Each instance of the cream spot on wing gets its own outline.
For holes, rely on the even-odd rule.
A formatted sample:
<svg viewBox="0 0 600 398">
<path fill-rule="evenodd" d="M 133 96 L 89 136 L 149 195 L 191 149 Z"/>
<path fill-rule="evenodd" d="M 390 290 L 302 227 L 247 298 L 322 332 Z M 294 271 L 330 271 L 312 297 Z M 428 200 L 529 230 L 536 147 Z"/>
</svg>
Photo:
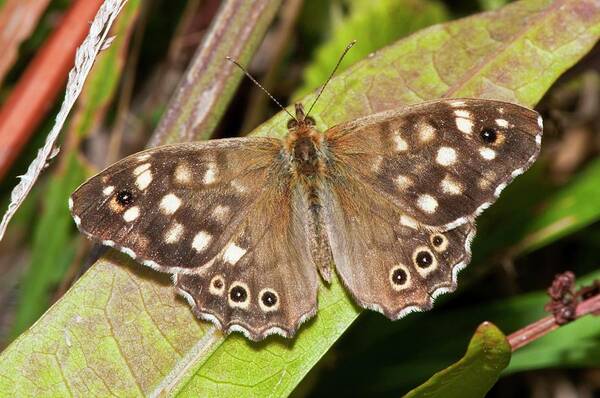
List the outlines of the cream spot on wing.
<svg viewBox="0 0 600 398">
<path fill-rule="evenodd" d="M 72 197 L 69 197 L 68 200 L 68 206 L 69 210 L 72 210 L 73 208 L 74 203 Z"/>
<path fill-rule="evenodd" d="M 75 215 L 73 215 L 73 219 L 77 226 L 79 227 L 81 223 L 81 218 L 79 216 Z"/>
<path fill-rule="evenodd" d="M 208 167 L 204 175 L 203 180 L 204 184 L 211 184 L 217 181 L 216 176 L 217 172 L 216 165 L 214 162 L 208 163 Z"/>
<path fill-rule="evenodd" d="M 471 134 L 472 132 L 473 126 L 473 122 L 469 119 L 459 117 L 457 118 L 456 119 L 456 124 L 458 129 L 462 132 L 466 134 Z"/>
<path fill-rule="evenodd" d="M 416 229 L 418 228 L 418 224 L 416 220 L 410 216 L 402 215 L 400 218 L 400 224 L 407 227 L 414 229 Z"/>
<path fill-rule="evenodd" d="M 501 127 L 506 128 L 510 125 L 509 124 L 507 120 L 500 118 L 495 120 L 496 124 Z"/>
<path fill-rule="evenodd" d="M 442 192 L 448 194 L 457 195 L 462 193 L 462 188 L 461 184 L 457 181 L 454 180 L 448 175 L 441 181 L 440 185 Z"/>
<path fill-rule="evenodd" d="M 457 100 L 453 100 L 448 103 L 453 107 L 458 107 L 466 105 L 464 101 Z"/>
<path fill-rule="evenodd" d="M 225 249 L 223 256 L 223 260 L 233 265 L 235 265 L 247 251 L 244 249 L 238 246 L 234 243 L 230 242 Z"/>
<path fill-rule="evenodd" d="M 479 188 L 483 189 L 484 190 L 489 189 L 492 184 L 492 180 L 493 182 L 496 178 L 496 173 L 490 170 L 486 170 L 483 174 L 481 178 L 479 180 Z"/>
<path fill-rule="evenodd" d="M 175 194 L 169 193 L 163 197 L 160 203 L 160 208 L 165 215 L 171 215 L 175 213 L 181 205 L 181 200 Z"/>
<path fill-rule="evenodd" d="M 188 184 L 191 182 L 192 178 L 192 174 L 190 169 L 187 164 L 181 163 L 176 166 L 175 171 L 175 181 L 181 184 Z"/>
<path fill-rule="evenodd" d="M 147 170 L 151 167 L 150 163 L 145 163 L 141 165 L 140 165 L 135 168 L 133 172 L 134 176 L 138 176 Z"/>
<path fill-rule="evenodd" d="M 244 193 L 247 191 L 247 187 L 236 180 L 232 180 L 230 183 L 230 184 L 236 191 L 240 193 Z"/>
<path fill-rule="evenodd" d="M 144 161 L 148 159 L 149 157 L 150 159 L 150 154 L 145 153 L 147 154 L 142 154 L 136 157 L 137 160 L 140 161 Z"/>
<path fill-rule="evenodd" d="M 164 236 L 165 243 L 170 244 L 176 243 L 181 237 L 183 235 L 184 229 L 183 225 L 182 225 L 178 223 L 174 223 L 167 231 Z"/>
<path fill-rule="evenodd" d="M 153 179 L 151 170 L 148 169 L 141 173 L 136 179 L 135 183 L 138 188 L 143 191 L 147 188 L 152 181 Z"/>
<path fill-rule="evenodd" d="M 140 214 L 139 207 L 135 206 L 126 210 L 123 214 L 123 219 L 127 222 L 131 222 L 138 218 Z"/>
<path fill-rule="evenodd" d="M 498 110 L 498 111 L 500 114 L 504 114 L 505 111 L 503 107 L 499 107 Z"/>
<path fill-rule="evenodd" d="M 454 164 L 456 161 L 456 152 L 453 148 L 447 147 L 443 147 L 438 150 L 438 151 L 436 159 L 437 163 L 443 166 L 448 166 Z"/>
<path fill-rule="evenodd" d="M 428 142 L 432 140 L 434 138 L 436 130 L 434 127 L 427 123 L 423 122 L 418 125 L 418 130 L 419 138 L 421 142 Z"/>
<path fill-rule="evenodd" d="M 397 176 L 395 180 L 394 179 L 396 186 L 400 189 L 404 189 L 408 187 L 413 184 L 412 180 L 408 177 L 402 175 L 398 175 L 400 176 Z"/>
<path fill-rule="evenodd" d="M 205 250 L 209 245 L 212 239 L 211 235 L 204 231 L 199 231 L 194 237 L 192 243 L 192 248 L 196 250 L 197 252 L 201 252 Z"/>
<path fill-rule="evenodd" d="M 214 209 L 212 213 L 214 218 L 221 222 L 225 222 L 227 219 L 229 215 L 230 209 L 228 206 L 221 205 L 217 205 Z"/>
<path fill-rule="evenodd" d="M 472 119 L 472 115 L 469 111 L 462 109 L 464 110 L 455 110 L 454 113 L 456 117 L 461 118 Z"/>
<path fill-rule="evenodd" d="M 482 158 L 483 158 L 486 160 L 493 160 L 496 156 L 496 151 L 492 150 L 494 149 L 486 148 L 481 148 L 479 151 Z"/>
<path fill-rule="evenodd" d="M 110 247 L 114 247 L 115 246 L 115 242 L 111 240 L 105 240 L 101 242 L 102 244 L 102 245 Z"/>
<path fill-rule="evenodd" d="M 394 144 L 395 142 L 395 147 L 396 151 L 405 151 L 408 149 L 408 145 L 406 141 L 400 136 L 398 132 L 395 132 L 393 136 Z"/>
<path fill-rule="evenodd" d="M 223 293 L 225 289 L 225 281 L 222 275 L 215 275 L 211 280 L 209 286 L 209 291 L 211 294 L 221 296 Z"/>
<path fill-rule="evenodd" d="M 376 173 L 380 171 L 381 165 L 383 161 L 383 157 L 379 155 L 374 159 L 371 169 L 373 173 L 374 172 Z"/>
<path fill-rule="evenodd" d="M 541 134 L 538 134 L 537 136 L 536 134 L 535 141 L 538 147 L 541 144 L 542 138 Z"/>
<path fill-rule="evenodd" d="M 114 186 L 108 186 L 104 188 L 102 192 L 103 192 L 103 195 L 107 196 L 111 195 L 115 188 Z"/>
<path fill-rule="evenodd" d="M 417 201 L 417 205 L 425 212 L 430 214 L 435 212 L 438 206 L 438 204 L 437 200 L 430 195 L 426 194 L 422 194 L 424 195 L 420 195 Z"/>
<path fill-rule="evenodd" d="M 538 124 L 538 128 L 539 126 L 540 130 L 543 130 L 543 120 L 541 116 L 538 116 L 537 122 Z"/>
<path fill-rule="evenodd" d="M 442 252 L 446 250 L 449 244 L 449 242 L 447 238 L 442 234 L 436 233 L 437 234 L 433 234 L 430 238 L 430 242 L 436 252 Z"/>
</svg>

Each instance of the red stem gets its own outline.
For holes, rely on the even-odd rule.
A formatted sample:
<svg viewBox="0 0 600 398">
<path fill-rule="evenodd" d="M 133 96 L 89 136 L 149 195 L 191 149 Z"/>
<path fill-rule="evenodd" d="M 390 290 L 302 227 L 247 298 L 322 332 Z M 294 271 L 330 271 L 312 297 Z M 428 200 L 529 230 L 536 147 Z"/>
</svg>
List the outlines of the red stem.
<svg viewBox="0 0 600 398">
<path fill-rule="evenodd" d="M 63 87 L 67 77 L 68 71 L 72 68 L 76 49 L 81 43 L 89 31 L 90 24 L 104 0 L 79 0 L 74 2 L 62 19 L 58 27 L 39 50 L 34 58 L 30 63 L 0 110 L 0 180 L 3 178 L 20 152 L 53 104 L 58 93 Z"/>
<path fill-rule="evenodd" d="M 508 336 L 508 340 L 513 352 L 518 349 L 558 328 L 563 325 L 558 324 L 553 316 L 548 316 L 533 323 L 523 328 Z M 589 314 L 596 315 L 600 315 L 600 293 L 578 304 L 575 315 L 575 320 Z"/>
</svg>

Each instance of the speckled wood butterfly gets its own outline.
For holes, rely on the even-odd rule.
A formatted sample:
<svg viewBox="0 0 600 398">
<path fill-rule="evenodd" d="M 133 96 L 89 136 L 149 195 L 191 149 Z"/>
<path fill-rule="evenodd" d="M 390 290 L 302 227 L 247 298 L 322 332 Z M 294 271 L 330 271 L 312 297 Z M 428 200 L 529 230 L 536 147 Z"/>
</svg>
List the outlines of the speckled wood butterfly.
<svg viewBox="0 0 600 398">
<path fill-rule="evenodd" d="M 470 261 L 470 243 L 475 233 L 475 218 L 497 198 L 504 187 L 533 163 L 540 149 L 543 121 L 536 112 L 511 103 L 479 99 L 444 99 L 379 113 L 338 125 L 321 133 L 299 103 L 285 139 L 262 137 L 235 138 L 163 146 L 131 155 L 91 178 L 75 191 L 68 202 L 76 224 L 85 235 L 124 252 L 148 267 L 172 274 L 176 289 L 190 304 L 198 317 L 211 321 L 227 333 L 238 330 L 254 341 L 276 333 L 290 338 L 317 310 L 318 273 L 329 284 L 333 266 L 352 297 L 362 307 L 378 311 L 395 320 L 410 312 L 429 309 L 437 295 L 456 289 L 457 273 Z"/>
</svg>

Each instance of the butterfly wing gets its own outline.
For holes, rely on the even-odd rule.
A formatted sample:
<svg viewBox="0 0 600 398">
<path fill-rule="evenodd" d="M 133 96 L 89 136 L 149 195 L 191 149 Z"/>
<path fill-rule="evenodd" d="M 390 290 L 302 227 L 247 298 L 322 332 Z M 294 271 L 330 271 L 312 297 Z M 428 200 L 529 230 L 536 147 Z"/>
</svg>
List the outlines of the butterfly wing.
<svg viewBox="0 0 600 398">
<path fill-rule="evenodd" d="M 511 180 L 530 166 L 539 152 L 542 131 L 541 120 L 536 112 L 513 104 L 479 99 L 459 99 L 430 102 L 396 111 L 378 114 L 334 127 L 326 132 L 326 142 L 329 153 L 328 178 L 322 190 L 324 220 L 337 271 L 346 287 L 362 307 L 378 310 L 394 320 L 413 310 L 429 309 L 437 294 L 456 289 L 456 273 L 470 261 L 470 243 L 475 233 L 474 219 L 481 211 L 492 203 Z"/>
<path fill-rule="evenodd" d="M 232 244 L 227 245 L 212 262 L 192 273 L 176 275 L 176 286 L 180 292 L 190 303 L 198 316 L 213 321 L 226 331 L 241 331 L 248 339 L 259 340 L 271 334 L 278 334 L 290 338 L 302 323 L 317 312 L 317 272 L 310 254 L 309 242 L 308 205 L 306 197 L 297 190 L 290 190 L 289 185 L 285 184 L 276 189 L 269 189 L 254 206 L 231 240 Z"/>
<path fill-rule="evenodd" d="M 392 319 L 397 319 L 410 312 L 430 309 L 436 295 L 456 289 L 457 274 L 470 260 L 470 243 L 475 233 L 474 223 L 468 222 L 451 230 L 445 231 L 427 229 L 415 223 L 403 225 L 399 221 L 403 214 L 389 199 L 379 194 L 353 177 L 341 172 L 335 176 L 335 182 L 326 185 L 322 195 L 324 220 L 337 271 L 342 281 L 357 303 L 362 307 L 378 311 Z"/>
<path fill-rule="evenodd" d="M 192 304 L 197 315 L 218 323 L 225 331 L 242 330 L 251 338 L 259 339 L 271 333 L 292 334 L 303 319 L 315 313 L 316 306 L 316 272 L 310 256 L 305 219 L 308 207 L 298 193 L 293 193 L 288 173 L 280 161 L 281 141 L 277 139 L 254 137 L 172 145 L 144 151 L 121 160 L 87 181 L 73 193 L 69 204 L 75 221 L 81 231 L 106 245 L 114 247 L 152 268 L 177 275 L 174 279 L 179 290 Z"/>
<path fill-rule="evenodd" d="M 495 201 L 502 190 L 513 178 L 527 169 L 536 158 L 540 148 L 542 132 L 541 118 L 536 112 L 514 104 L 483 99 L 454 99 L 424 103 L 397 111 L 381 113 L 336 126 L 326 132 L 326 141 L 335 163 L 342 164 L 349 173 L 400 208 L 407 222 L 450 229 L 468 222 Z"/>
</svg>

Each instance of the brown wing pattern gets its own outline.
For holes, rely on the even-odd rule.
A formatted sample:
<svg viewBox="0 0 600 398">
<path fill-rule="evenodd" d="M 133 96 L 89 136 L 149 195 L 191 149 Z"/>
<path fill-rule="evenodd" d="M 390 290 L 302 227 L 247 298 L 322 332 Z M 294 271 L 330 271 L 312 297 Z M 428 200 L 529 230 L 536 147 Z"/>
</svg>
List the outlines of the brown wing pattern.
<svg viewBox="0 0 600 398">
<path fill-rule="evenodd" d="M 471 221 L 484 209 L 494 202 L 504 187 L 533 163 L 539 151 L 542 133 L 541 119 L 536 112 L 511 103 L 476 99 L 453 99 L 420 104 L 398 111 L 381 113 L 334 127 L 326 132 L 326 141 L 334 162 L 378 193 L 387 197 L 407 216 L 424 226 L 433 226 L 449 229 Z"/>
<path fill-rule="evenodd" d="M 388 198 L 365 186 L 357 179 L 340 172 L 326 188 L 323 205 L 328 235 L 337 271 L 346 287 L 357 302 L 362 307 L 378 311 L 392 319 L 397 319 L 410 312 L 430 309 L 437 294 L 455 290 L 457 273 L 470 261 L 470 243 L 475 233 L 475 226 L 469 222 L 448 231 L 429 229 L 413 223 L 401 223 L 403 214 Z"/>
<path fill-rule="evenodd" d="M 249 217 L 240 226 L 227 245 L 211 263 L 190 273 L 176 275 L 176 286 L 180 292 L 190 303 L 199 317 L 210 320 L 219 325 L 227 332 L 240 331 L 253 340 L 260 340 L 273 333 L 288 337 L 292 336 L 303 322 L 314 315 L 317 309 L 317 271 L 310 255 L 308 219 L 308 205 L 304 196 L 297 191 L 289 193 L 286 187 L 280 186 L 285 192 L 275 190 L 266 192 L 249 212 Z"/>
<path fill-rule="evenodd" d="M 132 155 L 109 167 L 80 186 L 71 196 L 71 211 L 81 231 L 106 245 L 118 248 L 148 266 L 166 272 L 184 272 L 188 269 L 197 267 L 211 260 L 229 240 L 234 231 L 234 224 L 247 216 L 246 211 L 258 198 L 267 185 L 280 145 L 278 140 L 263 138 L 233 139 L 171 145 L 149 150 Z M 130 195 L 129 204 L 122 200 L 126 195 Z"/>
<path fill-rule="evenodd" d="M 226 332 L 240 331 L 253 340 L 259 340 L 270 334 L 292 335 L 301 323 L 316 312 L 317 284 L 316 269 L 310 257 L 306 196 L 291 185 L 289 173 L 280 159 L 281 140 L 265 138 L 245 138 L 166 146 L 135 154 L 115 164 L 89 180 L 73 193 L 70 203 L 73 216 L 80 230 L 87 235 L 127 254 L 144 264 L 161 271 L 173 273 L 177 290 L 190 302 L 197 316 L 213 321 Z"/>
</svg>

